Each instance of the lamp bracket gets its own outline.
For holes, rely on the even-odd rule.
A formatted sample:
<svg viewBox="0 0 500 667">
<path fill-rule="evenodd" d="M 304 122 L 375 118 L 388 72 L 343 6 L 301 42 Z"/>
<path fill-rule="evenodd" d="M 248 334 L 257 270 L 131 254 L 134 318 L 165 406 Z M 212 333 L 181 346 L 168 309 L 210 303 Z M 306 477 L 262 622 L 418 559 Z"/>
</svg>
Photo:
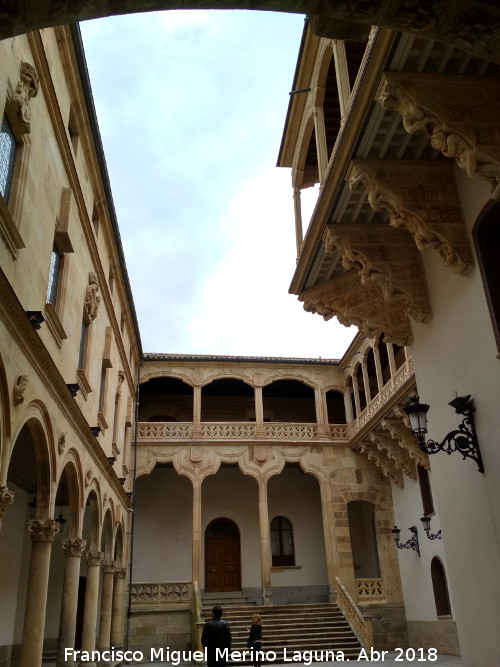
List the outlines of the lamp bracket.
<svg viewBox="0 0 500 667">
<path fill-rule="evenodd" d="M 446 435 L 442 442 L 439 443 L 433 440 L 422 441 L 424 451 L 430 455 L 443 451 L 450 455 L 452 452 L 457 451 L 462 454 L 463 459 L 470 458 L 474 460 L 478 466 L 478 470 L 484 474 L 484 468 L 477 437 L 473 415 L 474 409 L 470 396 L 456 398 L 449 404 L 456 409 L 457 414 L 465 415 L 459 427 Z"/>
</svg>

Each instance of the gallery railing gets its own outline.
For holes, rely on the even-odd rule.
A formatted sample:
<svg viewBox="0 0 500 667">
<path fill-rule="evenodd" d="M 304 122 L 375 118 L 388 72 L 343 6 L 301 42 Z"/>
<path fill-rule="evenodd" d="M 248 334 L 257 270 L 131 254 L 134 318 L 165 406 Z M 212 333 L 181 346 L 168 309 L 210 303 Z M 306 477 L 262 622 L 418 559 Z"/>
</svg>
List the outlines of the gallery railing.
<svg viewBox="0 0 500 667">
<path fill-rule="evenodd" d="M 139 422 L 138 427 L 138 440 L 212 440 L 216 439 L 229 440 L 283 440 L 293 441 L 302 440 L 345 441 L 349 439 L 349 426 L 345 424 L 322 424 L 267 422 L 260 425 L 253 422 L 235 422 L 201 423 L 197 428 L 193 423 L 175 422 Z"/>
<path fill-rule="evenodd" d="M 357 596 L 358 603 L 378 601 L 382 601 L 385 597 L 385 592 L 382 579 L 376 578 L 356 578 Z"/>
</svg>

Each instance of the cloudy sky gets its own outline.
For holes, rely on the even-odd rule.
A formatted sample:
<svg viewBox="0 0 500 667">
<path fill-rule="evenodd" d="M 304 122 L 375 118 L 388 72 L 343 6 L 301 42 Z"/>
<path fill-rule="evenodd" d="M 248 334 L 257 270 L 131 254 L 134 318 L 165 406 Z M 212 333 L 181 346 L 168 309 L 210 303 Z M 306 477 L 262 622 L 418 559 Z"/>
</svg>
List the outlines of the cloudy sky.
<svg viewBox="0 0 500 667">
<path fill-rule="evenodd" d="M 81 23 L 81 29 L 118 220 L 145 352 L 340 358 L 356 331 L 305 312 L 295 296 L 288 294 L 296 259 L 293 204 L 290 169 L 278 169 L 276 165 L 304 21 L 304 16 L 244 11 L 208 11 L 188 10 L 131 15 Z"/>
</svg>

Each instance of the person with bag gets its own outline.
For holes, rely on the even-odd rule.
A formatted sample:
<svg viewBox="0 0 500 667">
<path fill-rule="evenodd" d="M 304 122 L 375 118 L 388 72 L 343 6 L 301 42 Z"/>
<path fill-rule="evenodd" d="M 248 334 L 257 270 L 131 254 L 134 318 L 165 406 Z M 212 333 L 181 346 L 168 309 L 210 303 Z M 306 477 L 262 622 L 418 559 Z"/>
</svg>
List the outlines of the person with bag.
<svg viewBox="0 0 500 667">
<path fill-rule="evenodd" d="M 261 667 L 260 654 L 262 646 L 262 620 L 259 614 L 257 613 L 253 615 L 247 641 L 247 648 L 252 649 L 252 658 L 254 667 Z"/>
</svg>

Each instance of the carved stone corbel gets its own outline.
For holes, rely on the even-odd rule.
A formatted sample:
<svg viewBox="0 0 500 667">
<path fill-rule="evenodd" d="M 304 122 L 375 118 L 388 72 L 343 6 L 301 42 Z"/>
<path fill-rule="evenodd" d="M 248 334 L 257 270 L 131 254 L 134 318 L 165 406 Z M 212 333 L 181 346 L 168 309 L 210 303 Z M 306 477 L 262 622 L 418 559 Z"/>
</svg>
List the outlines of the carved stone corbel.
<svg viewBox="0 0 500 667">
<path fill-rule="evenodd" d="M 396 295 L 390 302 L 385 300 L 380 284 L 371 281 L 364 286 L 359 275 L 356 271 L 352 270 L 345 274 L 331 279 L 319 285 L 306 290 L 300 294 L 299 299 L 304 305 L 306 312 L 319 313 L 326 321 L 336 316 L 340 323 L 346 326 L 352 325 L 357 326 L 361 334 L 369 338 L 375 338 L 383 335 L 383 341 L 390 343 L 395 343 L 401 346 L 411 345 L 413 338 L 409 318 L 404 314 L 409 302 L 406 295 Z"/>
<path fill-rule="evenodd" d="M 395 467 L 402 470 L 401 471 L 406 475 L 412 479 L 416 479 L 416 473 L 415 464 L 409 459 L 408 455 L 404 450 L 399 448 L 392 438 L 390 434 L 382 431 L 372 431 L 368 436 L 370 441 L 374 443 L 378 450 L 385 454 L 390 461 L 394 462 Z"/>
<path fill-rule="evenodd" d="M 0 485 L 0 522 L 5 515 L 8 507 L 14 502 L 15 493 L 11 491 L 4 485 Z"/>
<path fill-rule="evenodd" d="M 30 63 L 22 62 L 20 72 L 20 80 L 16 88 L 13 100 L 17 110 L 17 115 L 19 119 L 23 134 L 29 134 L 31 129 L 30 123 L 31 117 L 30 100 L 38 94 L 39 86 L 39 79 L 35 69 Z"/>
<path fill-rule="evenodd" d="M 408 456 L 423 467 L 429 470 L 429 465 L 428 456 L 419 447 L 417 438 L 411 431 L 411 429 L 399 418 L 386 418 L 381 421 L 382 428 L 386 430 L 399 446 L 407 452 Z"/>
<path fill-rule="evenodd" d="M 16 380 L 13 390 L 13 394 L 14 404 L 18 405 L 24 402 L 25 398 L 24 395 L 27 385 L 28 379 L 26 375 L 19 375 Z"/>
<path fill-rule="evenodd" d="M 473 266 L 472 255 L 458 198 L 453 170 L 449 164 L 441 164 L 435 161 L 428 162 L 418 161 L 407 162 L 393 161 L 353 160 L 346 177 L 351 191 L 362 187 L 373 210 L 386 209 L 389 213 L 389 223 L 392 227 L 405 229 L 411 234 L 419 251 L 431 248 L 437 250 L 444 264 L 458 274 L 467 273 Z"/>
<path fill-rule="evenodd" d="M 409 79 L 407 74 L 388 72 L 383 75 L 377 99 L 383 108 L 396 111 L 401 114 L 404 128 L 410 133 L 420 130 L 425 132 L 430 138 L 432 147 L 451 159 L 472 178 L 481 178 L 491 184 L 492 199 L 500 199 L 500 144 L 498 119 L 496 110 L 500 99 L 500 84 L 497 79 L 474 78 L 470 77 L 415 74 Z"/>
<path fill-rule="evenodd" d="M 338 252 L 341 256 L 344 268 L 358 271 L 362 284 L 366 285 L 372 282 L 380 286 L 384 300 L 391 303 L 396 297 L 402 306 L 405 300 L 402 312 L 418 322 L 427 322 L 431 317 L 426 278 L 420 254 L 406 231 L 391 229 L 385 224 L 371 223 L 367 224 L 328 224 L 324 239 L 326 252 Z"/>
<path fill-rule="evenodd" d="M 364 439 L 359 444 L 359 452 L 367 457 L 368 460 L 372 461 L 377 468 L 381 471 L 383 475 L 393 481 L 398 487 L 402 488 L 404 484 L 402 471 L 395 466 L 393 462 L 388 459 L 384 454 L 376 449 L 370 441 Z"/>
</svg>

